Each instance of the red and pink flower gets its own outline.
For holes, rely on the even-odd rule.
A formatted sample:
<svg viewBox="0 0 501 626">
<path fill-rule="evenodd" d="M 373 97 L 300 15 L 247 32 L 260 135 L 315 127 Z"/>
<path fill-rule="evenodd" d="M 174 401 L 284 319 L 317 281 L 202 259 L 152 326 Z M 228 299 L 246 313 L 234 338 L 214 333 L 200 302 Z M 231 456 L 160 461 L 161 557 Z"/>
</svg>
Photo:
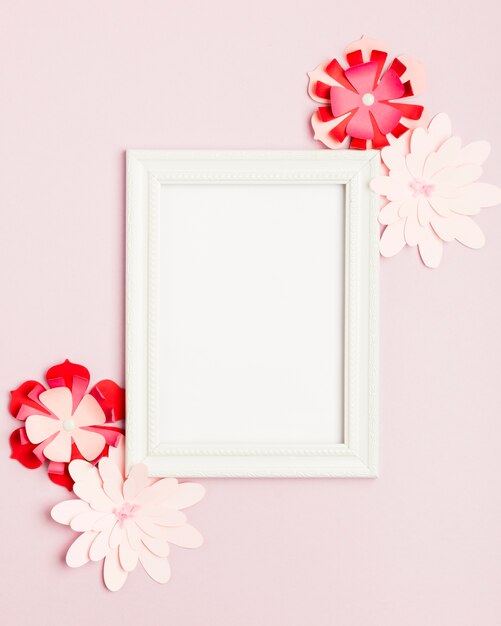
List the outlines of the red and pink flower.
<svg viewBox="0 0 501 626">
<path fill-rule="evenodd" d="M 385 46 L 364 36 L 360 40 L 349 45 L 344 52 L 349 67 L 345 70 L 336 59 L 322 64 L 309 74 L 309 95 L 316 101 L 322 104 L 312 118 L 312 126 L 315 132 L 315 138 L 321 141 L 328 147 L 333 149 L 349 147 L 358 149 L 381 148 L 389 144 L 388 135 L 399 137 L 415 126 L 422 116 L 424 107 L 405 100 L 423 90 L 425 78 L 423 66 L 409 57 L 401 56 L 394 59 L 387 66 L 388 52 Z"/>
<path fill-rule="evenodd" d="M 74 459 L 83 459 L 95 464 L 101 458 L 107 455 L 109 446 L 117 446 L 124 430 L 108 425 L 124 419 L 124 390 L 111 380 L 101 380 L 86 393 L 91 378 L 86 367 L 66 361 L 47 370 L 46 377 L 48 388 L 36 381 L 26 381 L 11 393 L 10 413 L 17 419 L 24 422 L 24 426 L 14 431 L 10 438 L 12 457 L 30 469 L 38 469 L 47 459 L 49 479 L 72 490 L 73 482 L 68 470 L 68 464 Z"/>
</svg>

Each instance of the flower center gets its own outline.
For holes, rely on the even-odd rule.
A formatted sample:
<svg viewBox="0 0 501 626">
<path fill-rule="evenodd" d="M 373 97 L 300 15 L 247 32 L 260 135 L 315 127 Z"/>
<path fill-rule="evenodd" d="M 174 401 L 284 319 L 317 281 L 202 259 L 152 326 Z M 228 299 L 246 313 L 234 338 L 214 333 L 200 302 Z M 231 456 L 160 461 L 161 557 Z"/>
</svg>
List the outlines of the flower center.
<svg viewBox="0 0 501 626">
<path fill-rule="evenodd" d="M 135 516 L 139 510 L 141 506 L 129 502 L 125 502 L 121 507 L 113 510 L 113 513 L 117 516 L 118 521 L 121 528 L 126 520 Z"/>
<path fill-rule="evenodd" d="M 70 431 L 74 430 L 75 426 L 76 426 L 74 420 L 70 418 L 63 420 L 63 427 L 65 431 Z"/>
<path fill-rule="evenodd" d="M 375 96 L 371 93 L 366 93 L 362 96 L 362 100 L 363 104 L 369 107 L 373 105 L 375 101 Z"/>
<path fill-rule="evenodd" d="M 423 195 L 426 197 L 430 197 L 434 190 L 434 184 L 427 184 L 425 180 L 419 179 L 414 179 L 410 184 L 410 186 L 413 191 L 413 196 L 418 197 L 419 195 Z"/>
</svg>

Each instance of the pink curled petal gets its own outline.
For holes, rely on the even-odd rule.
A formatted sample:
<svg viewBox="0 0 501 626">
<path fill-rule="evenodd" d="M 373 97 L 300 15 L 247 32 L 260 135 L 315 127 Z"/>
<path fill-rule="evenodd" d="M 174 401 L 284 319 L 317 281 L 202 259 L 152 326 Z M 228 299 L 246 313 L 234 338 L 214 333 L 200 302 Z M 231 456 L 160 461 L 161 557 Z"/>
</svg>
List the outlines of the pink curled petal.
<svg viewBox="0 0 501 626">
<path fill-rule="evenodd" d="M 398 202 L 388 202 L 381 210 L 379 214 L 379 220 L 380 224 L 387 225 L 393 223 L 399 219 L 399 209 L 402 203 Z"/>
<path fill-rule="evenodd" d="M 104 437 L 98 433 L 79 428 L 77 428 L 73 431 L 71 431 L 72 436 L 80 452 L 85 459 L 89 461 L 96 459 L 103 450 L 106 442 Z"/>
<path fill-rule="evenodd" d="M 72 416 L 72 405 L 73 403 L 71 391 L 66 387 L 57 387 L 43 392 L 40 394 L 39 399 L 50 412 L 61 420 L 67 419 Z"/>
<path fill-rule="evenodd" d="M 147 472 L 147 467 L 143 464 L 138 464 L 133 466 L 123 486 L 123 493 L 125 500 L 134 500 L 138 495 L 146 486 L 148 477 Z"/>
<path fill-rule="evenodd" d="M 393 100 L 401 98 L 404 95 L 405 89 L 402 82 L 396 72 L 392 69 L 388 69 L 381 78 L 373 94 L 378 101 L 387 100 Z"/>
<path fill-rule="evenodd" d="M 392 257 L 402 250 L 406 243 L 404 235 L 405 219 L 402 219 L 391 224 L 386 227 L 381 237 L 380 244 L 380 252 L 383 257 Z"/>
<path fill-rule="evenodd" d="M 375 62 L 369 62 L 358 65 L 356 65 L 345 70 L 345 76 L 360 95 L 373 92 L 375 79 L 378 69 L 378 64 Z"/>
<path fill-rule="evenodd" d="M 428 227 L 423 229 L 421 238 L 418 244 L 419 253 L 424 264 L 430 268 L 437 268 L 440 264 L 442 258 L 443 248 L 443 244 L 440 238 L 431 227 Z"/>
<path fill-rule="evenodd" d="M 369 109 L 375 119 L 377 125 L 382 134 L 386 135 L 395 129 L 401 118 L 401 115 L 399 111 L 393 107 L 384 103 L 376 102 Z"/>
<path fill-rule="evenodd" d="M 118 550 L 120 563 L 122 567 L 125 571 L 130 572 L 134 570 L 137 564 L 138 560 L 138 552 L 133 549 L 130 544 L 126 536 L 122 540 L 119 546 Z"/>
<path fill-rule="evenodd" d="M 91 394 L 86 394 L 79 404 L 73 416 L 73 419 L 76 425 L 80 427 L 88 426 L 101 425 L 106 422 L 106 417 L 101 407 L 95 398 Z"/>
<path fill-rule="evenodd" d="M 51 511 L 51 516 L 53 520 L 61 524 L 69 525 L 75 516 L 83 512 L 91 510 L 87 502 L 73 498 L 72 500 L 64 501 L 54 506 Z"/>
<path fill-rule="evenodd" d="M 400 55 L 396 58 L 406 66 L 406 70 L 401 77 L 402 82 L 410 81 L 414 96 L 418 96 L 424 92 L 426 88 L 426 70 L 425 65 L 406 55 Z"/>
<path fill-rule="evenodd" d="M 181 547 L 190 548 L 195 548 L 200 547 L 203 543 L 203 538 L 199 531 L 189 524 L 184 525 L 179 527 L 165 528 L 162 536 L 169 542 Z"/>
<path fill-rule="evenodd" d="M 170 578 L 171 572 L 169 562 L 167 558 L 160 557 L 152 553 L 147 547 L 143 545 L 139 554 L 139 559 L 147 574 L 155 581 L 162 584 L 167 583 Z"/>
<path fill-rule="evenodd" d="M 332 113 L 336 118 L 344 115 L 361 106 L 361 100 L 360 95 L 343 87 L 333 86 L 330 92 Z"/>
<path fill-rule="evenodd" d="M 118 548 L 110 551 L 105 558 L 103 570 L 103 576 L 106 587 L 111 591 L 118 591 L 124 584 L 127 578 L 128 573 L 121 567 L 118 554 Z"/>
<path fill-rule="evenodd" d="M 89 561 L 89 553 L 90 547 L 97 534 L 96 532 L 90 531 L 81 534 L 71 545 L 66 554 L 66 562 L 68 566 L 74 568 L 79 567 L 85 564 Z"/>
<path fill-rule="evenodd" d="M 69 462 L 71 459 L 71 449 L 72 445 L 71 440 L 71 435 L 65 431 L 60 431 L 56 436 L 44 449 L 44 454 L 47 459 L 58 462 Z"/>
<path fill-rule="evenodd" d="M 475 163 L 481 166 L 489 156 L 491 149 L 489 142 L 485 141 L 475 141 L 463 147 L 460 152 L 457 159 L 459 164 L 471 163 Z"/>
<path fill-rule="evenodd" d="M 372 139 L 374 133 L 368 107 L 363 106 L 354 113 L 347 126 L 346 131 L 349 136 L 361 139 Z"/>
<path fill-rule="evenodd" d="M 311 123 L 314 133 L 314 139 L 322 142 L 327 147 L 331 149 L 341 149 L 347 146 L 349 139 L 348 137 L 342 142 L 337 141 L 330 133 L 346 116 L 340 117 L 327 122 L 323 122 L 316 111 L 312 116 Z"/>
<path fill-rule="evenodd" d="M 48 416 L 40 415 L 30 415 L 26 420 L 25 425 L 27 437 L 31 443 L 36 444 L 40 443 L 44 441 L 60 430 L 61 424 L 60 420 Z"/>
<path fill-rule="evenodd" d="M 346 56 L 352 52 L 359 50 L 362 52 L 364 62 L 369 62 L 371 54 L 373 50 L 377 50 L 383 52 L 388 52 L 388 47 L 383 43 L 376 40 L 363 35 L 360 39 L 352 42 L 346 47 L 344 51 L 344 55 Z"/>
</svg>

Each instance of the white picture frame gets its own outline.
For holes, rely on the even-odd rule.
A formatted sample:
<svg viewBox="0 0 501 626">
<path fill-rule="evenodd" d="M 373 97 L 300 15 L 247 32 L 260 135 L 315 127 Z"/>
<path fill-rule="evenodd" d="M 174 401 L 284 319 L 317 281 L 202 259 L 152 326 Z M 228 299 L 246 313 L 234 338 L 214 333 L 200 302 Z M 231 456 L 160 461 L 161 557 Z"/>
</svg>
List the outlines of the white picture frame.
<svg viewBox="0 0 501 626">
<path fill-rule="evenodd" d="M 369 181 L 379 173 L 380 160 L 378 151 L 188 151 L 128 150 L 127 155 L 126 296 L 126 415 L 127 467 L 137 463 L 145 463 L 151 476 L 207 477 L 376 477 L 378 462 L 378 304 L 379 228 L 377 220 L 380 199 L 369 189 Z M 328 265 L 328 271 L 342 272 L 342 291 L 330 299 L 342 310 L 340 334 L 342 338 L 342 410 L 332 418 L 341 421 L 342 439 L 311 439 L 298 421 L 293 441 L 289 440 L 283 416 L 271 441 L 266 440 L 268 426 L 261 425 L 264 434 L 258 441 L 250 437 L 247 421 L 239 422 L 237 409 L 231 419 L 232 441 L 221 436 L 228 424 L 213 408 L 214 429 L 204 414 L 204 438 L 197 440 L 200 418 L 193 408 L 193 419 L 177 418 L 166 407 L 181 407 L 181 414 L 190 403 L 189 381 L 170 387 L 167 379 L 178 373 L 175 359 L 169 352 L 169 325 L 174 318 L 184 320 L 191 301 L 176 308 L 182 290 L 184 275 L 178 277 L 176 267 L 185 269 L 198 254 L 199 246 L 186 253 L 183 237 L 188 245 L 193 219 L 188 220 L 188 210 L 195 213 L 206 201 L 214 206 L 226 205 L 224 193 L 228 194 L 228 206 L 241 207 L 248 221 L 250 197 L 261 198 L 256 204 L 256 221 L 258 217 L 257 206 L 275 208 L 275 200 L 267 200 L 272 192 L 277 199 L 277 219 L 293 220 L 283 207 L 298 203 L 297 220 L 306 219 L 301 203 L 306 203 L 321 226 L 323 219 L 327 227 L 316 229 L 343 238 L 341 269 Z M 340 187 L 342 191 L 342 232 L 329 221 L 332 212 L 315 212 L 320 202 Z M 298 221 L 291 227 L 299 239 L 310 223 Z M 211 222 L 213 213 L 204 212 L 204 229 L 217 228 Z M 330 255 L 336 246 L 327 246 L 322 234 L 325 255 Z M 325 432 L 325 415 L 319 417 L 319 432 Z M 332 289 L 334 284 L 326 272 L 326 290 Z M 198 274 L 191 268 L 188 279 L 197 281 Z M 230 214 L 222 208 L 218 219 L 225 220 Z M 339 344 L 326 341 L 325 351 Z M 321 264 L 317 275 L 323 275 L 326 263 Z M 266 425 L 272 425 L 273 415 L 266 416 Z M 316 330 L 315 319 L 306 327 Z M 166 440 L 164 432 L 177 434 Z M 302 385 L 291 385 L 291 394 Z M 307 376 L 311 369 L 300 369 Z M 185 434 L 192 428 L 193 438 Z M 210 293 L 225 293 L 217 288 Z M 207 432 L 215 432 L 213 441 Z M 325 406 L 329 406 L 327 389 Z"/>
</svg>

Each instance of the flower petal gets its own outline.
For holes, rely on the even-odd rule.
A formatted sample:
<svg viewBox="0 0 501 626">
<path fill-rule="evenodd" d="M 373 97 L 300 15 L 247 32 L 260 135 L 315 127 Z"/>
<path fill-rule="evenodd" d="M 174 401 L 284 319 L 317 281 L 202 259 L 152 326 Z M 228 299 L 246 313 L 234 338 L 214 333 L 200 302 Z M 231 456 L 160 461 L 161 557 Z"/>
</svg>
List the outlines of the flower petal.
<svg viewBox="0 0 501 626">
<path fill-rule="evenodd" d="M 152 579 L 159 583 L 167 583 L 170 578 L 171 571 L 169 562 L 167 558 L 162 558 L 157 556 L 151 552 L 144 546 L 143 546 L 139 554 L 139 559 L 145 570 Z"/>
<path fill-rule="evenodd" d="M 474 163 L 457 166 L 445 167 L 435 174 L 431 179 L 433 184 L 437 185 L 437 190 L 439 190 L 439 185 L 443 184 L 449 187 L 463 187 L 476 181 L 482 174 L 482 167 L 479 165 Z"/>
<path fill-rule="evenodd" d="M 106 457 L 103 457 L 99 463 L 99 470 L 103 483 L 103 489 L 110 499 L 118 505 L 124 502 L 122 489 L 123 487 L 123 476 L 113 461 Z"/>
<path fill-rule="evenodd" d="M 157 556 L 162 557 L 167 557 L 170 552 L 170 547 L 168 542 L 160 538 L 155 538 L 144 535 L 141 539 L 142 543 L 148 548 L 148 550 Z"/>
<path fill-rule="evenodd" d="M 417 203 L 417 217 L 420 225 L 424 227 L 429 225 L 430 220 L 434 217 L 433 211 L 430 205 L 429 199 L 424 196 L 419 196 Z"/>
<path fill-rule="evenodd" d="M 474 249 L 480 249 L 485 243 L 485 237 L 479 226 L 470 218 L 466 216 L 455 215 L 450 218 L 443 218 L 437 217 L 432 222 L 432 226 L 439 237 L 446 241 L 450 241 L 454 239 L 467 246 Z"/>
<path fill-rule="evenodd" d="M 75 410 L 85 393 L 89 383 L 90 378 L 89 371 L 83 366 L 72 363 L 68 360 L 63 361 L 65 362 L 52 367 L 47 371 L 46 378 L 49 385 L 52 389 L 57 388 L 67 388 L 72 398 L 72 406 L 71 413 Z"/>
<path fill-rule="evenodd" d="M 36 448 L 36 444 L 32 444 L 28 439 L 25 428 L 22 427 L 12 432 L 9 441 L 11 448 L 11 458 L 15 459 L 29 469 L 37 469 L 44 461 L 43 457 L 41 458 L 34 453 L 34 449 Z"/>
<path fill-rule="evenodd" d="M 452 136 L 444 142 L 436 152 L 431 152 L 426 159 L 423 170 L 423 175 L 426 180 L 432 177 L 438 172 L 444 168 L 455 164 L 461 149 L 461 139 L 456 136 Z"/>
<path fill-rule="evenodd" d="M 65 431 L 60 431 L 55 437 L 44 449 L 43 453 L 47 459 L 58 462 L 70 462 L 71 458 L 72 445 L 71 442 L 71 435 Z"/>
<path fill-rule="evenodd" d="M 471 205 L 482 207 L 482 208 L 495 206 L 501 204 L 501 188 L 495 185 L 479 182 L 475 182 L 465 188 L 463 192 L 465 198 Z"/>
<path fill-rule="evenodd" d="M 88 426 L 103 425 L 106 421 L 106 417 L 101 407 L 96 399 L 91 394 L 86 394 L 82 399 L 73 415 L 73 419 L 76 425 L 80 427 Z"/>
<path fill-rule="evenodd" d="M 106 512 L 112 512 L 115 507 L 114 503 L 105 493 L 102 487 L 102 482 L 99 474 L 97 468 L 93 467 L 91 471 L 87 475 L 83 480 L 77 480 L 73 488 L 75 494 L 82 499 L 88 502 L 94 510 Z"/>
<path fill-rule="evenodd" d="M 346 131 L 348 135 L 355 138 L 368 140 L 373 138 L 374 132 L 368 107 L 363 106 L 354 113 L 347 125 Z"/>
<path fill-rule="evenodd" d="M 360 95 L 346 88 L 337 86 L 333 86 L 330 91 L 330 100 L 332 113 L 336 118 L 344 115 L 354 109 L 355 109 L 362 105 Z"/>
<path fill-rule="evenodd" d="M 309 81 L 308 84 L 308 95 L 315 101 L 325 104 L 329 103 L 329 98 L 324 98 L 318 95 L 316 87 L 318 82 L 331 86 L 338 83 L 326 72 L 326 66 L 330 63 L 327 61 L 317 66 L 312 72 L 308 72 Z"/>
<path fill-rule="evenodd" d="M 363 35 L 360 39 L 352 42 L 346 47 L 344 51 L 344 55 L 346 56 L 356 51 L 360 50 L 362 57 L 365 62 L 369 61 L 373 50 L 377 50 L 383 52 L 388 52 L 387 46 L 383 43 Z"/>
<path fill-rule="evenodd" d="M 138 528 L 148 535 L 152 537 L 161 537 L 163 533 L 164 527 L 155 524 L 149 517 L 138 515 L 134 521 Z"/>
<path fill-rule="evenodd" d="M 146 487 L 148 475 L 147 474 L 147 467 L 143 464 L 138 464 L 133 466 L 123 486 L 123 493 L 125 500 L 134 500 L 139 493 Z"/>
<path fill-rule="evenodd" d="M 418 242 L 420 238 L 422 228 L 419 223 L 416 214 L 410 214 L 405 221 L 404 234 L 407 245 L 411 246 L 415 246 Z"/>
<path fill-rule="evenodd" d="M 118 548 L 115 548 L 106 555 L 104 563 L 103 572 L 104 581 L 107 588 L 111 591 L 117 591 L 123 586 L 127 578 L 128 573 L 121 567 L 118 554 Z"/>
<path fill-rule="evenodd" d="M 405 170 L 406 168 L 405 156 L 403 154 L 396 146 L 392 145 L 383 148 L 381 152 L 381 157 L 384 163 L 388 168 L 390 170 Z"/>
<path fill-rule="evenodd" d="M 314 139 L 320 141 L 330 149 L 341 149 L 347 145 L 349 139 L 345 134 L 342 142 L 336 138 L 332 132 L 343 120 L 346 116 L 342 118 L 335 118 L 331 121 L 325 122 L 321 120 L 317 112 L 315 112 L 311 119 L 311 123 L 314 133 Z"/>
<path fill-rule="evenodd" d="M 405 245 L 404 230 L 406 219 L 400 219 L 400 220 L 389 225 L 385 229 L 381 237 L 380 244 L 380 251 L 382 256 L 387 257 L 393 256 L 402 250 Z"/>
<path fill-rule="evenodd" d="M 351 84 L 360 95 L 373 91 L 376 76 L 378 69 L 378 65 L 376 62 L 372 61 L 353 66 L 345 70 L 345 75 Z"/>
<path fill-rule="evenodd" d="M 91 473 L 96 473 L 97 469 L 93 465 L 86 461 L 80 459 L 76 459 L 69 464 L 69 471 L 70 475 L 74 481 L 81 481 L 89 477 L 90 477 Z"/>
<path fill-rule="evenodd" d="M 386 135 L 394 130 L 401 118 L 399 110 L 389 105 L 382 102 L 376 102 L 370 107 L 369 111 L 373 115 L 377 125 L 382 134 Z"/>
<path fill-rule="evenodd" d="M 378 219 L 381 224 L 386 225 L 394 222 L 398 220 L 399 216 L 399 209 L 402 203 L 398 202 L 388 202 L 380 211 Z"/>
<path fill-rule="evenodd" d="M 120 543 L 118 551 L 119 555 L 119 559 L 122 567 L 125 571 L 130 572 L 134 570 L 137 564 L 138 560 L 138 552 L 133 549 L 130 544 L 126 536 L 125 535 Z"/>
<path fill-rule="evenodd" d="M 11 391 L 11 399 L 9 409 L 12 416 L 19 420 L 24 421 L 28 415 L 39 414 L 48 414 L 47 410 L 38 400 L 41 393 L 45 391 L 45 387 L 36 381 L 26 381 L 20 385 L 17 389 Z"/>
<path fill-rule="evenodd" d="M 110 548 L 114 549 L 118 547 L 120 543 L 123 539 L 125 532 L 124 527 L 117 523 L 116 523 L 113 528 L 110 535 L 109 542 Z"/>
<path fill-rule="evenodd" d="M 199 531 L 189 524 L 184 525 L 179 527 L 165 528 L 162 536 L 170 542 L 181 547 L 190 548 L 197 548 L 203 544 L 203 538 Z"/>
<path fill-rule="evenodd" d="M 65 387 L 61 387 L 56 389 L 50 389 L 41 393 L 39 397 L 44 406 L 55 416 L 61 421 L 72 417 L 72 400 L 71 391 Z"/>
<path fill-rule="evenodd" d="M 491 149 L 488 141 L 475 141 L 462 148 L 457 158 L 458 164 L 475 163 L 479 165 L 482 165 L 488 157 Z"/>
<path fill-rule="evenodd" d="M 85 564 L 89 561 L 89 549 L 97 534 L 96 532 L 90 531 L 81 534 L 71 545 L 66 554 L 66 562 L 69 567 L 75 568 Z"/>
<path fill-rule="evenodd" d="M 96 511 L 89 508 L 89 510 L 84 511 L 76 515 L 71 521 L 70 525 L 72 529 L 79 532 L 83 532 L 93 530 L 96 523 L 104 517 L 107 513 L 100 511 Z"/>
<path fill-rule="evenodd" d="M 86 460 L 91 461 L 95 459 L 102 451 L 106 443 L 105 439 L 101 434 L 80 428 L 75 428 L 71 433 L 72 436 L 79 451 Z"/>
<path fill-rule="evenodd" d="M 416 96 L 424 92 L 426 85 L 426 70 L 425 65 L 406 55 L 400 55 L 396 58 L 405 65 L 406 71 L 400 77 L 403 83 L 410 81 L 412 89 L 413 95 Z"/>
<path fill-rule="evenodd" d="M 79 514 L 91 510 L 87 502 L 77 499 L 73 499 L 71 500 L 63 501 L 54 506 L 51 511 L 51 517 L 58 523 L 66 525 L 70 525 L 73 518 Z"/>
<path fill-rule="evenodd" d="M 115 422 L 120 421 L 125 418 L 125 390 L 113 381 L 109 380 L 102 380 L 95 385 L 89 392 L 97 401 L 105 415 L 107 422 Z"/>
<path fill-rule="evenodd" d="M 178 509 L 183 509 L 192 506 L 201 500 L 205 494 L 205 489 L 201 484 L 186 482 L 184 483 L 178 483 L 177 487 L 173 494 L 169 498 L 169 506 Z"/>
<path fill-rule="evenodd" d="M 111 531 L 113 526 L 104 529 L 99 532 L 90 547 L 89 554 L 90 560 L 96 562 L 102 560 L 110 552 L 109 539 Z"/>
<path fill-rule="evenodd" d="M 47 439 L 60 430 L 61 422 L 57 419 L 43 415 L 31 415 L 26 420 L 26 433 L 31 443 L 38 444 Z"/>
<path fill-rule="evenodd" d="M 137 502 L 143 505 L 154 502 L 161 502 L 166 500 L 169 501 L 171 497 L 173 497 L 176 491 L 178 484 L 177 479 L 170 477 L 164 478 L 157 481 L 143 490 L 137 497 Z"/>
<path fill-rule="evenodd" d="M 418 249 L 423 262 L 427 267 L 434 268 L 439 267 L 442 257 L 443 249 L 443 245 L 442 241 L 432 228 L 428 227 L 423 229 L 422 235 L 418 245 Z"/>
<path fill-rule="evenodd" d="M 403 83 L 395 71 L 391 69 L 388 69 L 381 78 L 373 93 L 377 101 L 386 100 L 393 100 L 401 98 L 404 94 L 405 90 Z"/>
</svg>

